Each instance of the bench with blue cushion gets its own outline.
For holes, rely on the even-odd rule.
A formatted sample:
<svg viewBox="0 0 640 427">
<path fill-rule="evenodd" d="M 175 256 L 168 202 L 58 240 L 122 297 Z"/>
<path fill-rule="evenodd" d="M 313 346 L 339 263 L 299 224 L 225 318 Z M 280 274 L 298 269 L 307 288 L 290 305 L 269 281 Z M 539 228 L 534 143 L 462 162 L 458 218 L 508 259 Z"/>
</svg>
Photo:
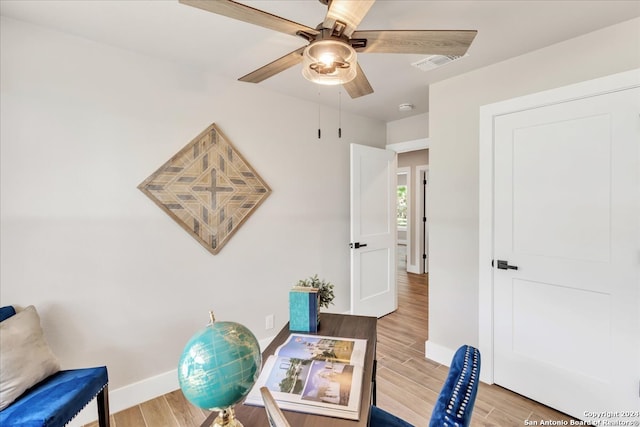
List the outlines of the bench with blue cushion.
<svg viewBox="0 0 640 427">
<path fill-rule="evenodd" d="M 67 424 L 88 404 L 97 396 L 97 402 L 100 427 L 109 427 L 108 384 L 108 374 L 105 366 L 91 368 L 64 370 L 58 372 L 43 380 L 26 391 L 16 400 L 0 412 L 0 427 L 61 427 Z M 0 322 L 16 314 L 14 307 L 8 306 L 0 308 Z"/>
</svg>

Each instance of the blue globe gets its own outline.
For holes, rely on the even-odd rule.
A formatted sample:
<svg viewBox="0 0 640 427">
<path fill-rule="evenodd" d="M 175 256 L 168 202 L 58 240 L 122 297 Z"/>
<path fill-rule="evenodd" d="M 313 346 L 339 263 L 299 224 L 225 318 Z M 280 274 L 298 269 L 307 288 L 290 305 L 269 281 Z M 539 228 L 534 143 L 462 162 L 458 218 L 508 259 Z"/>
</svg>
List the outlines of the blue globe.
<svg viewBox="0 0 640 427">
<path fill-rule="evenodd" d="M 178 365 L 178 373 L 180 386 L 185 397 L 194 405 L 204 409 L 221 411 L 241 401 L 249 392 L 259 376 L 261 365 L 261 355 L 258 341 L 250 330 L 244 326 L 235 322 L 215 321 L 195 333 L 185 346 Z"/>
</svg>

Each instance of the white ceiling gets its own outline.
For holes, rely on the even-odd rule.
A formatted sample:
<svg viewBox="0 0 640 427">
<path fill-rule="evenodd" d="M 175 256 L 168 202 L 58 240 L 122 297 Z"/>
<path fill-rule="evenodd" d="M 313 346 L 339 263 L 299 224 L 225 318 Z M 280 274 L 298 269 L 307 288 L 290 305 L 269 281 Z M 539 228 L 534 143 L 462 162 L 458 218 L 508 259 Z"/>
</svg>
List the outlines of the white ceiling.
<svg viewBox="0 0 640 427">
<path fill-rule="evenodd" d="M 640 16 L 640 0 L 571 1 L 557 0 L 530 1 L 522 0 L 429 1 L 377 0 L 358 28 L 362 30 L 411 29 L 474 29 L 479 32 L 468 52 L 469 56 L 432 71 L 421 71 L 409 65 L 425 55 L 385 54 L 361 54 L 358 59 L 375 92 L 367 96 L 352 100 L 345 92 L 339 95 L 339 88 L 317 86 L 302 78 L 299 65 L 258 84 L 269 90 L 337 107 L 341 97 L 341 109 L 385 121 L 391 121 L 428 111 L 428 85 L 435 82 L 575 37 L 595 30 Z M 236 79 L 304 45 L 304 40 L 180 4 L 175 0 L 0 0 L 0 14 L 73 34 L 154 57 L 208 70 L 232 79 Z M 317 0 L 252 0 L 244 3 L 314 28 L 323 19 L 327 8 Z M 400 103 L 413 103 L 416 108 L 411 112 L 398 112 Z"/>
</svg>

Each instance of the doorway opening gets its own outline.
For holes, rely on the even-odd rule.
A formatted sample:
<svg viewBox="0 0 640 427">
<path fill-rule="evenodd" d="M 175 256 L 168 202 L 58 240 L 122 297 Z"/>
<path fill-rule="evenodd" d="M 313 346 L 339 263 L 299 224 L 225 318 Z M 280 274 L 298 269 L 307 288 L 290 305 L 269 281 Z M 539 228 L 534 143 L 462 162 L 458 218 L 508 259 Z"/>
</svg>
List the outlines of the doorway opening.
<svg viewBox="0 0 640 427">
<path fill-rule="evenodd" d="M 398 268 L 404 268 L 408 273 L 419 274 L 424 274 L 428 272 L 428 225 L 426 211 L 426 201 L 428 197 L 427 185 L 425 182 L 428 175 L 428 149 L 422 149 L 397 153 L 398 166 L 397 170 L 398 200 Z M 403 192 L 404 200 L 399 196 Z M 400 264 L 404 260 L 404 264 Z"/>
</svg>

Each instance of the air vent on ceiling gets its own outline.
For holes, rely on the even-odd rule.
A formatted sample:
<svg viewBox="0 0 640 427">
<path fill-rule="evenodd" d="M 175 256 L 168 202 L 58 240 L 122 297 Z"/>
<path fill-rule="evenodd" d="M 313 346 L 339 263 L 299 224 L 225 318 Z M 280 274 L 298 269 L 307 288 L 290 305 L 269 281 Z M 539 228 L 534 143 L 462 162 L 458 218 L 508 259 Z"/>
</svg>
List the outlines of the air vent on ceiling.
<svg viewBox="0 0 640 427">
<path fill-rule="evenodd" d="M 463 57 L 464 56 L 432 55 L 411 64 L 413 66 L 417 68 L 422 71 L 428 71 L 447 64 L 453 61 Z"/>
</svg>

